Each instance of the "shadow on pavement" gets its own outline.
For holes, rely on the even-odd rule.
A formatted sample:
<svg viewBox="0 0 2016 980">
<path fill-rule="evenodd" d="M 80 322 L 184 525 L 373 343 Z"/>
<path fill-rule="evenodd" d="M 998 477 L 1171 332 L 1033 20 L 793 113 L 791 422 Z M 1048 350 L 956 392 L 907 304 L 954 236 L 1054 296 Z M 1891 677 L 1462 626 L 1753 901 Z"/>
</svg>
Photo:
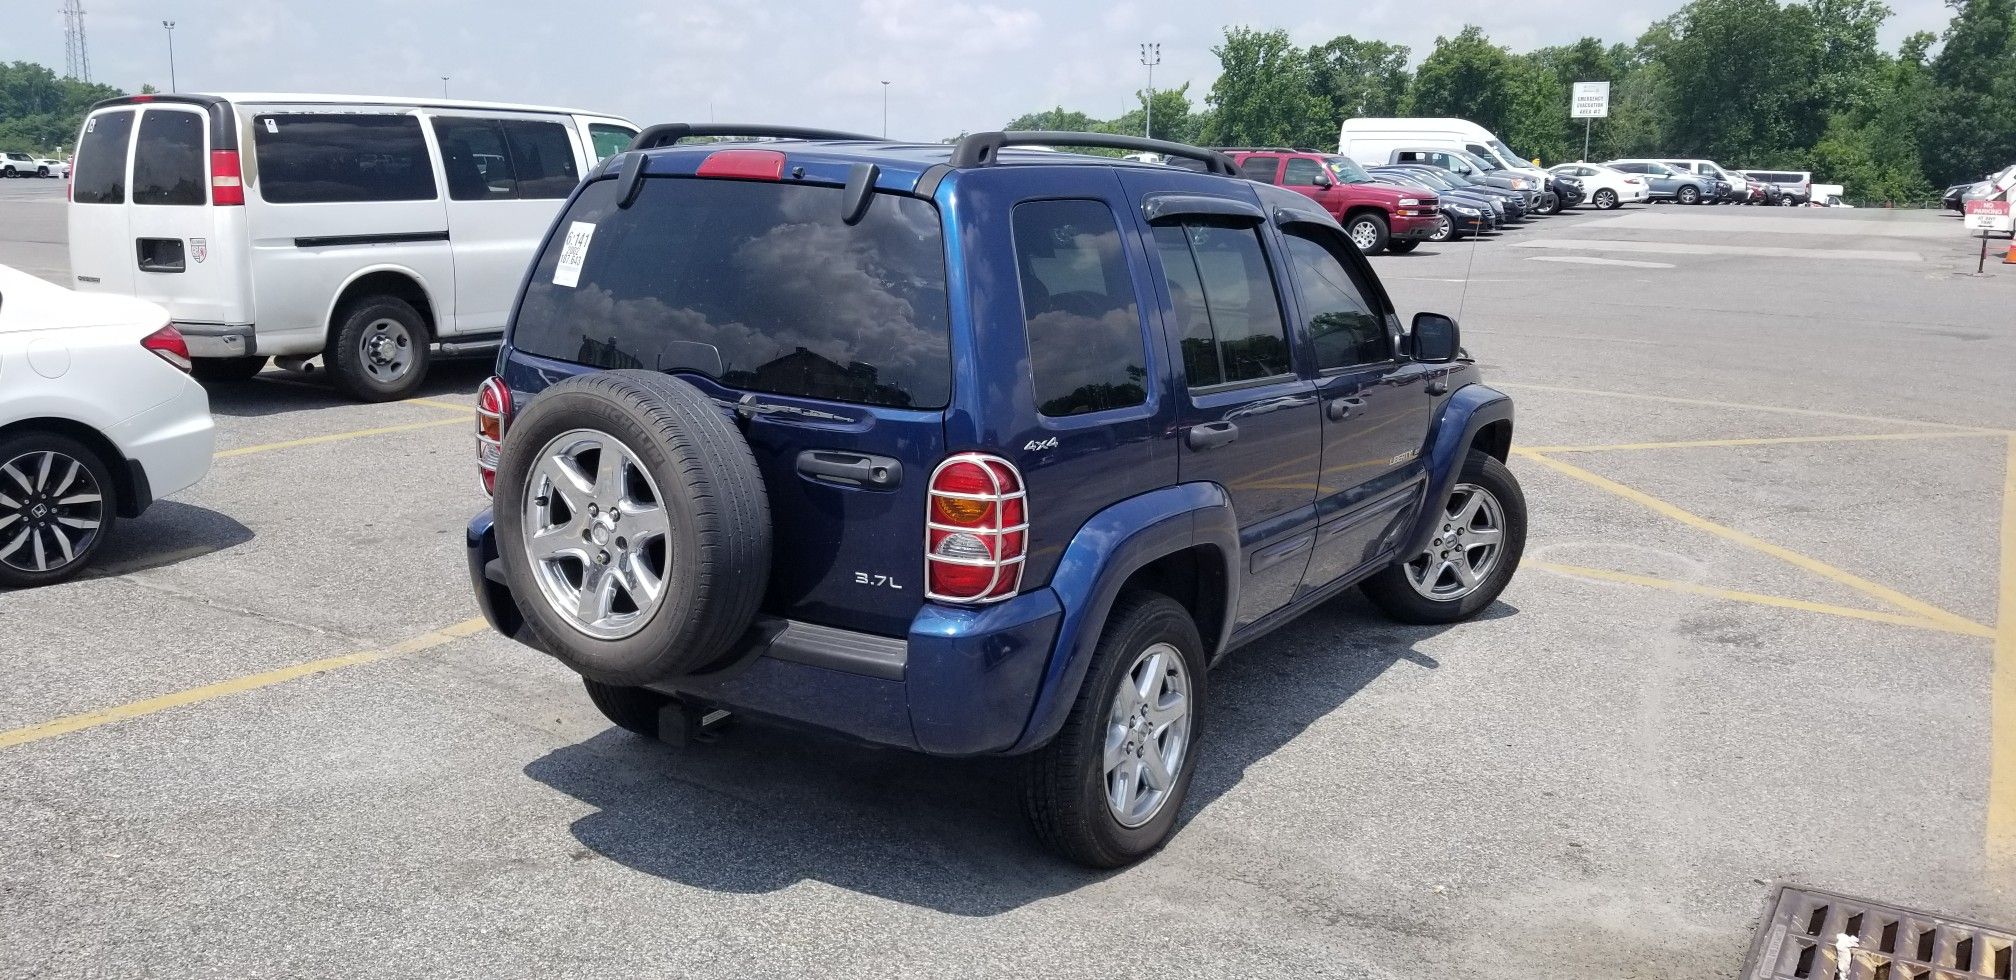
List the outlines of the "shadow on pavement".
<svg viewBox="0 0 2016 980">
<path fill-rule="evenodd" d="M 171 566 L 190 559 L 226 550 L 253 539 L 253 531 L 225 514 L 171 500 L 156 501 L 140 518 L 119 520 L 85 575 L 105 576 Z"/>
<path fill-rule="evenodd" d="M 612 728 L 585 742 L 555 750 L 525 767 L 528 776 L 597 809 L 570 828 L 586 851 L 645 873 L 689 886 L 730 893 L 766 893 L 808 881 L 956 915 L 990 916 L 1080 888 L 1106 876 L 1065 864 L 1041 848 L 1022 822 L 1017 759 L 949 760 L 831 740 L 757 724 L 741 724 L 712 744 L 677 750 Z M 1183 822 L 1240 783 L 1248 767 L 1278 750 L 1399 662 L 1434 670 L 1440 664 L 1412 648 L 1445 628 L 1404 627 L 1385 621 L 1353 592 L 1236 654 L 1212 674 L 1205 737 Z M 1489 619 L 1517 613 L 1501 601 L 1483 613 Z"/>
<path fill-rule="evenodd" d="M 304 410 L 350 406 L 361 404 L 336 390 L 326 373 L 318 370 L 310 374 L 278 371 L 270 368 L 251 381 L 205 383 L 213 415 L 240 418 L 259 417 Z M 427 378 L 412 397 L 436 398 L 459 402 L 468 402 L 483 379 L 491 375 L 494 362 L 488 358 L 464 358 L 434 361 Z"/>
</svg>

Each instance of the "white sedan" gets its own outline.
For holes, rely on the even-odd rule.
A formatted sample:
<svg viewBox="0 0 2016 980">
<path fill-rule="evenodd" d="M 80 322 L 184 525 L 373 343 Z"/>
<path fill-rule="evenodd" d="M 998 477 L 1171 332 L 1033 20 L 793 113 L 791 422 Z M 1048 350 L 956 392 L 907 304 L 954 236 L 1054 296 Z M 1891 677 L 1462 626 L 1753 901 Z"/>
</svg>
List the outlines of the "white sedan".
<svg viewBox="0 0 2016 980">
<path fill-rule="evenodd" d="M 77 293 L 0 265 L 0 589 L 53 584 L 81 571 L 113 532 L 117 519 L 138 517 L 155 500 L 194 485 L 209 470 L 214 450 L 214 430 L 206 392 L 190 377 L 187 347 L 161 307 L 129 297 Z"/>
<path fill-rule="evenodd" d="M 1554 166 L 1550 171 L 1556 175 L 1571 177 L 1580 181 L 1586 192 L 1586 203 L 1603 210 L 1615 209 L 1626 203 L 1642 203 L 1650 198 L 1650 186 L 1645 177 L 1621 171 L 1599 164 L 1577 162 Z"/>
</svg>

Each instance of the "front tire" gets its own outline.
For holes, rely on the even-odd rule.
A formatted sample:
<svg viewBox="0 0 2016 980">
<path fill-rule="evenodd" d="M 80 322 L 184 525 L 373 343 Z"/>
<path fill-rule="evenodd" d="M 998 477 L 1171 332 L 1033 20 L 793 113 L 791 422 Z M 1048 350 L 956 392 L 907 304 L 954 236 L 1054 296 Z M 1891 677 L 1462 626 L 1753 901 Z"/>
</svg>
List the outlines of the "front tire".
<svg viewBox="0 0 2016 980">
<path fill-rule="evenodd" d="M 1439 216 L 1435 231 L 1429 237 L 1429 241 L 1438 243 L 1450 241 L 1457 236 L 1455 222 L 1445 214 Z"/>
<path fill-rule="evenodd" d="M 191 374 L 200 381 L 212 383 L 236 383 L 248 381 L 263 371 L 269 359 L 264 356 L 253 356 L 210 358 L 192 358 Z"/>
<path fill-rule="evenodd" d="M 1119 597 L 1110 613 L 1087 676 L 1064 727 L 1050 743 L 1032 755 L 1025 777 L 1025 807 L 1034 831 L 1047 846 L 1069 860 L 1092 868 L 1112 868 L 1131 863 L 1161 847 L 1173 834 L 1194 773 L 1206 678 L 1203 645 L 1189 612 L 1173 599 L 1155 592 L 1132 592 Z"/>
<path fill-rule="evenodd" d="M 411 396 L 424 380 L 431 358 L 432 334 L 426 322 L 408 302 L 392 296 L 370 296 L 350 304 L 330 343 L 325 359 L 339 388 L 358 401 L 379 402 L 402 399 Z"/>
<path fill-rule="evenodd" d="M 1695 205 L 1700 203 L 1701 197 L 1699 190 L 1692 186 L 1682 186 L 1677 193 L 1677 201 L 1683 205 Z"/>
<path fill-rule="evenodd" d="M 1495 601 L 1512 577 L 1523 554 L 1527 525 L 1527 511 L 1522 491 L 1515 477 L 1503 463 L 1484 453 L 1472 449 L 1439 516 L 1440 523 L 1427 549 L 1384 569 L 1365 582 L 1361 590 L 1390 617 L 1404 622 L 1428 625 L 1448 624 L 1467 619 Z"/>
<path fill-rule="evenodd" d="M 38 167 L 38 177 L 43 178 L 48 178 L 50 174 L 49 170 L 46 166 Z"/>
<path fill-rule="evenodd" d="M 1386 248 L 1387 252 L 1391 254 L 1404 254 L 1413 252 L 1421 244 L 1419 239 L 1389 241 Z"/>
<path fill-rule="evenodd" d="M 105 461 L 92 448 L 63 435 L 30 431 L 0 439 L 0 587 L 21 588 L 49 585 L 68 579 L 86 567 L 111 532 L 116 519 L 118 495 Z"/>
<path fill-rule="evenodd" d="M 1386 248 L 1389 240 L 1389 229 L 1387 221 L 1379 214 L 1365 213 L 1350 218 L 1345 227 L 1348 237 L 1363 255 L 1371 255 L 1378 254 Z"/>
</svg>

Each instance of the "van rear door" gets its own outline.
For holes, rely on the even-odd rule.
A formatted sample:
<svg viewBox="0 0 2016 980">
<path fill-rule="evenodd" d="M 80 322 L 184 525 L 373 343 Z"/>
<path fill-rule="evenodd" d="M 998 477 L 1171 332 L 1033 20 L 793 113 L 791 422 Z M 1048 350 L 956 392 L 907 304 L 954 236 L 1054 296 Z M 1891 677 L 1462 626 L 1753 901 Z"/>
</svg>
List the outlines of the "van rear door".
<svg viewBox="0 0 2016 980">
<path fill-rule="evenodd" d="M 136 274 L 130 251 L 127 207 L 129 161 L 137 109 L 122 106 L 95 111 L 86 118 L 73 162 L 71 184 L 71 202 L 66 209 L 68 247 L 72 286 L 82 291 L 130 292 Z"/>
<path fill-rule="evenodd" d="M 213 203 L 212 151 L 229 149 L 213 145 L 210 114 L 201 106 L 155 103 L 140 109 L 132 157 L 126 262 L 135 270 L 130 294 L 166 306 L 175 322 L 198 324 L 241 324 L 247 322 L 243 206 L 242 189 L 224 188 L 226 204 Z"/>
</svg>

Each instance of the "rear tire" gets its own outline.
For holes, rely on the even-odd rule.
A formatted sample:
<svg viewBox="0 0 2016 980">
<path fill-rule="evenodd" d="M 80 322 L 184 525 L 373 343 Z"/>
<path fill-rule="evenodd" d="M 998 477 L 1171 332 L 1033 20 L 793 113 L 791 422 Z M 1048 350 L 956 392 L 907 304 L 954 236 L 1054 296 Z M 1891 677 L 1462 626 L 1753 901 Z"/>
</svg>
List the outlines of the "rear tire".
<svg viewBox="0 0 2016 980">
<path fill-rule="evenodd" d="M 1598 190 L 1594 197 L 1594 204 L 1600 210 L 1612 210 L 1621 206 L 1621 202 L 1614 190 L 1604 188 Z"/>
<path fill-rule="evenodd" d="M 1391 618 L 1412 624 L 1435 625 L 1454 623 L 1469 618 L 1492 603 L 1509 582 L 1522 557 L 1527 527 L 1527 510 L 1521 488 L 1508 467 L 1489 455 L 1472 449 L 1458 477 L 1457 488 L 1440 509 L 1438 535 L 1422 554 L 1406 557 L 1369 578 L 1361 588 L 1368 598 Z M 1493 545 L 1480 543 L 1482 535 L 1491 534 Z M 1462 533 L 1450 537 L 1451 527 Z M 1474 579 L 1463 576 L 1466 569 Z"/>
<path fill-rule="evenodd" d="M 199 380 L 210 383 L 235 383 L 248 381 L 263 371 L 269 359 L 265 356 L 250 356 L 214 358 L 192 358 L 191 374 Z"/>
<path fill-rule="evenodd" d="M 407 301 L 391 296 L 370 296 L 351 302 L 342 315 L 325 357 L 337 386 L 355 400 L 378 403 L 410 397 L 424 381 L 431 358 L 432 333 L 424 319 Z"/>
<path fill-rule="evenodd" d="M 1411 240 L 1389 240 L 1386 249 L 1390 254 L 1402 254 L 1411 253 L 1421 244 L 1419 238 Z"/>
<path fill-rule="evenodd" d="M 1384 217 L 1378 214 L 1368 212 L 1351 217 L 1344 225 L 1348 237 L 1363 255 L 1377 255 L 1387 247 L 1389 239 L 1389 226 Z"/>
<path fill-rule="evenodd" d="M 659 733 L 658 720 L 660 710 L 672 702 L 672 696 L 646 688 L 610 685 L 583 677 L 583 684 L 592 703 L 610 721 L 620 727 L 643 737 L 656 739 Z"/>
<path fill-rule="evenodd" d="M 54 433 L 29 431 L 0 438 L 0 588 L 24 588 L 50 585 L 69 579 L 84 569 L 114 529 L 118 506 L 118 492 L 106 463 L 94 449 L 74 439 Z"/>
<path fill-rule="evenodd" d="M 1163 594 L 1142 591 L 1124 594 L 1115 602 L 1072 710 L 1058 736 L 1031 756 L 1025 775 L 1025 808 L 1034 831 L 1046 846 L 1072 862 L 1095 868 L 1112 868 L 1131 863 L 1160 848 L 1173 834 L 1194 773 L 1205 702 L 1206 660 L 1196 626 L 1186 608 Z M 1138 693 L 1144 683 L 1152 691 L 1145 700 Z"/>
</svg>

